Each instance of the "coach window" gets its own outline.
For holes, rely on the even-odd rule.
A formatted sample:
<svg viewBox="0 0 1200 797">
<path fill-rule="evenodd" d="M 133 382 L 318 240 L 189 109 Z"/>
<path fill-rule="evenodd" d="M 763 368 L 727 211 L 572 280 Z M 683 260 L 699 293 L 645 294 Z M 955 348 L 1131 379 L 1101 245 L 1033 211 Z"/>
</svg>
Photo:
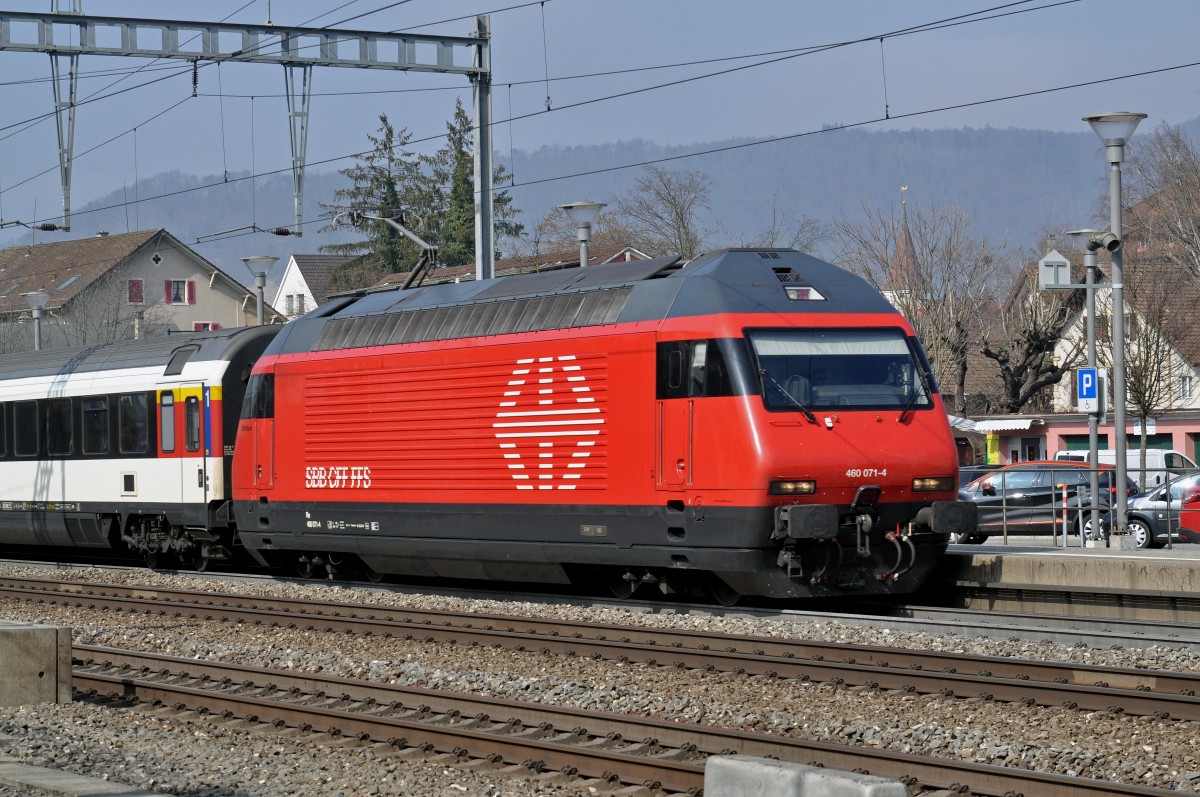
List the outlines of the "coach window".
<svg viewBox="0 0 1200 797">
<path fill-rule="evenodd" d="M 175 448 L 175 410 L 173 393 L 168 391 L 162 393 L 160 400 L 160 424 L 161 428 L 160 447 L 163 453 L 173 452 Z"/>
<path fill-rule="evenodd" d="M 200 404 L 197 396 L 188 396 L 185 401 L 185 445 L 188 452 L 200 451 Z"/>
<path fill-rule="evenodd" d="M 53 456 L 70 456 L 73 452 L 72 415 L 72 400 L 68 398 L 55 398 L 47 400 L 46 425 L 47 454 Z"/>
<path fill-rule="evenodd" d="M 145 454 L 148 450 L 148 435 L 149 413 L 147 397 L 145 394 L 121 395 L 119 403 L 120 454 Z"/>
<path fill-rule="evenodd" d="M 38 455 L 38 414 L 36 401 L 20 401 L 13 404 L 14 455 L 21 457 L 33 457 Z"/>
<path fill-rule="evenodd" d="M 108 397 L 82 399 L 83 427 L 83 454 L 88 455 L 100 455 L 109 453 L 110 443 L 108 401 Z"/>
</svg>

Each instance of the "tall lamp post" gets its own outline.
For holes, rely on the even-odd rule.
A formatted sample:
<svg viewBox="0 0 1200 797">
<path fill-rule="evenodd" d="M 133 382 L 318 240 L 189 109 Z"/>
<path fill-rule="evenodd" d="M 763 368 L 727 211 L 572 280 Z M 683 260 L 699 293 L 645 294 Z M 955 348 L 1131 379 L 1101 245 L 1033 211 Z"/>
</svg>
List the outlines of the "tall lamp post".
<svg viewBox="0 0 1200 797">
<path fill-rule="evenodd" d="M 577 233 L 580 249 L 580 267 L 587 267 L 589 260 L 589 242 L 591 234 L 591 227 L 606 204 L 583 201 L 579 201 L 558 206 L 569 218 L 577 224 Z"/>
<path fill-rule="evenodd" d="M 41 320 L 43 313 L 43 309 L 49 301 L 50 295 L 44 290 L 22 293 L 31 309 L 34 323 L 34 351 L 40 351 L 41 347 Z"/>
<path fill-rule="evenodd" d="M 1095 370 L 1097 366 L 1095 279 L 1097 267 L 1097 250 L 1103 246 L 1103 231 L 1092 229 L 1081 229 L 1067 233 L 1074 241 L 1083 254 L 1086 274 L 1086 317 L 1087 361 L 1089 368 Z M 1096 410 L 1088 413 L 1089 441 L 1090 493 L 1092 497 L 1091 526 L 1094 533 L 1099 530 L 1099 509 L 1094 499 L 1098 494 L 1098 427 L 1100 411 L 1098 406 Z"/>
<path fill-rule="evenodd" d="M 250 256 L 242 259 L 254 278 L 257 295 L 256 322 L 258 326 L 264 325 L 264 295 L 266 274 L 279 258 L 272 256 Z"/>
<path fill-rule="evenodd" d="M 1114 521 L 1112 531 L 1114 535 L 1125 535 L 1127 531 L 1127 463 L 1125 341 L 1123 282 L 1123 251 L 1118 245 L 1111 253 L 1112 271 L 1112 321 L 1114 418 L 1116 482 Z M 1144 113 L 1110 112 L 1084 117 L 1104 144 L 1109 165 L 1110 233 L 1119 241 L 1122 234 L 1120 165 L 1123 160 L 1125 143 L 1130 139 L 1139 123 L 1148 116 Z"/>
</svg>

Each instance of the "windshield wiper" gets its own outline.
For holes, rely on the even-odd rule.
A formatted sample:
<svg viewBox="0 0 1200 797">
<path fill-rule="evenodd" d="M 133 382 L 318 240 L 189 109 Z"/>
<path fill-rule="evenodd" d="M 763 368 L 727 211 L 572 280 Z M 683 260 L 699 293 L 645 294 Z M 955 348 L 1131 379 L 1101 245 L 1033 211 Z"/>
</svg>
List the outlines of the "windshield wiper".
<svg viewBox="0 0 1200 797">
<path fill-rule="evenodd" d="M 760 374 L 768 384 L 772 386 L 784 397 L 789 401 L 794 408 L 802 412 L 810 423 L 815 424 L 819 424 L 814 415 L 807 407 L 788 391 L 764 369 L 760 369 Z"/>
<path fill-rule="evenodd" d="M 915 384 L 914 388 L 902 410 L 897 422 L 903 422 L 915 406 L 922 394 L 922 391 L 917 389 Z M 920 386 L 926 395 L 930 394 L 923 371 L 917 370 L 917 374 L 920 382 Z"/>
</svg>

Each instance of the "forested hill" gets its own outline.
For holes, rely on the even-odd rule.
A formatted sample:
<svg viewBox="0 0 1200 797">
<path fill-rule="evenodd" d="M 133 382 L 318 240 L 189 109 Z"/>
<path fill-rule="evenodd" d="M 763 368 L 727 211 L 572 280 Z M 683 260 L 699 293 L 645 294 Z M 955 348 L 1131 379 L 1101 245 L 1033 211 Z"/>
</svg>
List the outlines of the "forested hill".
<svg viewBox="0 0 1200 797">
<path fill-rule="evenodd" d="M 666 147 L 635 138 L 605 145 L 543 147 L 533 151 L 496 152 L 495 162 L 513 170 L 517 181 L 512 193 L 528 227 L 557 204 L 583 199 L 609 202 L 634 186 L 642 168 L 612 168 L 658 160 L 664 168 L 705 172 L 712 180 L 711 217 L 706 220 L 714 245 L 741 242 L 769 225 L 773 208 L 826 221 L 860 212 L 863 201 L 883 205 L 899 203 L 900 186 L 908 186 L 907 201 L 916 204 L 957 204 L 974 215 L 977 233 L 1022 247 L 1034 245 L 1041 230 L 1088 227 L 1107 192 L 1107 175 L 1099 142 L 1083 122 L 1078 133 L 993 128 L 884 131 L 833 129 L 796 139 L 750 145 L 752 140 L 715 142 L 689 147 Z M 267 227 L 291 224 L 293 213 L 291 176 L 277 175 L 254 182 L 236 182 L 201 191 L 176 193 L 198 185 L 220 183 L 220 178 L 172 172 L 148 178 L 76 208 L 73 236 L 163 226 L 188 244 L 219 231 L 251 224 Z M 330 237 L 316 233 L 320 224 L 309 224 L 304 238 L 282 238 L 261 233 L 198 244 L 199 253 L 241 278 L 243 255 L 313 252 Z M 344 179 L 338 173 L 309 170 L 306 181 L 305 219 L 316 219 Z M 0 240 L 5 245 L 30 242 L 32 234 L 22 230 Z M 1199 119 L 1183 124 L 1195 142 L 1200 140 Z M 173 197 L 126 206 L 128 200 L 175 193 Z M 719 151 L 676 160 L 663 160 L 705 150 Z M 44 241 L 59 234 L 39 232 L 37 240 Z M 97 206 L 111 209 L 88 213 Z"/>
</svg>

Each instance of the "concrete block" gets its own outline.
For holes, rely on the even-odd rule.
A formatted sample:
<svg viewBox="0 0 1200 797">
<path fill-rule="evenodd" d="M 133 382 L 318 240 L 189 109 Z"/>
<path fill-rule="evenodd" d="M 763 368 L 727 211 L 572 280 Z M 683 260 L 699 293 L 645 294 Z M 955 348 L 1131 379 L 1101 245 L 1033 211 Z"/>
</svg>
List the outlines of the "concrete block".
<svg viewBox="0 0 1200 797">
<path fill-rule="evenodd" d="M 0 621 L 0 670 L 5 674 L 0 680 L 0 705 L 9 706 L 39 703 L 67 703 L 72 700 L 71 681 L 72 673 L 71 628 L 46 626 Z"/>
<path fill-rule="evenodd" d="M 706 797 L 761 797 L 766 794 L 775 797 L 908 797 L 908 788 L 899 781 L 869 775 L 833 770 L 754 756 L 730 755 L 708 757 L 705 767 L 704 793 Z"/>
<path fill-rule="evenodd" d="M 59 797 L 166 797 L 160 793 L 97 778 L 76 775 L 72 773 L 9 762 L 0 762 L 0 785 L 24 789 L 40 794 L 55 795 Z"/>
<path fill-rule="evenodd" d="M 1132 534 L 1123 534 L 1121 535 L 1113 535 L 1112 539 L 1115 543 L 1112 547 L 1122 550 L 1137 550 L 1136 540 Z"/>
</svg>

